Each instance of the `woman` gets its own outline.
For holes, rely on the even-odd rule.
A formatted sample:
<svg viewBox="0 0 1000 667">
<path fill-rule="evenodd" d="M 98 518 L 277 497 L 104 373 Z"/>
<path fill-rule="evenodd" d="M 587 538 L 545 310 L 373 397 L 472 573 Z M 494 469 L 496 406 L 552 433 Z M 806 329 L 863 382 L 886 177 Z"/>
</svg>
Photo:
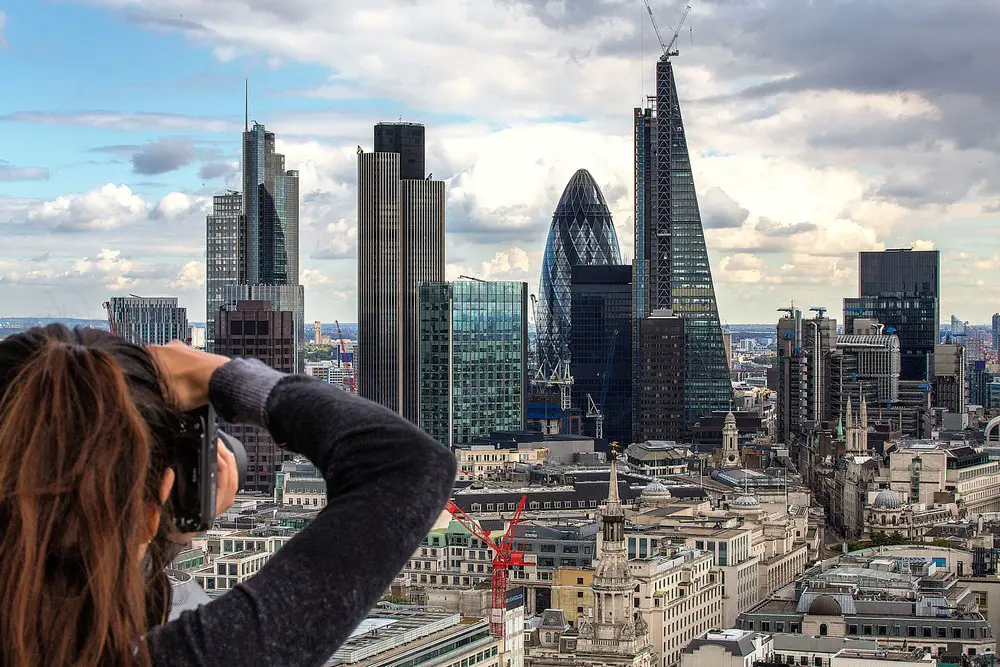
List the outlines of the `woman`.
<svg viewBox="0 0 1000 667">
<path fill-rule="evenodd" d="M 143 349 L 98 330 L 49 326 L 0 340 L 0 663 L 6 667 L 285 666 L 322 665 L 367 614 L 429 530 L 448 498 L 456 472 L 452 453 L 393 412 L 308 377 L 281 374 L 256 361 L 226 358 L 197 351 L 178 343 Z M 210 403 L 222 419 L 266 428 L 281 446 L 307 457 L 322 471 L 329 487 L 327 507 L 277 553 L 256 576 L 209 603 L 166 624 L 170 590 L 162 571 L 173 545 L 190 537 L 172 535 L 168 501 L 173 483 L 172 438 L 179 413 Z M 220 446 L 219 502 L 227 508 L 235 492 L 234 461 Z"/>
</svg>

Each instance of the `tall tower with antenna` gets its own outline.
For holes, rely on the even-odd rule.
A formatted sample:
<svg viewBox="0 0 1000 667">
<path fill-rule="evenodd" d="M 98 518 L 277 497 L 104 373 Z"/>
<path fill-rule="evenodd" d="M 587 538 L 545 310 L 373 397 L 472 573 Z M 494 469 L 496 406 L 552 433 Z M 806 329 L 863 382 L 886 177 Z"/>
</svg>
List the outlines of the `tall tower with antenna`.
<svg viewBox="0 0 1000 667">
<path fill-rule="evenodd" d="M 675 44 L 692 7 L 688 5 L 670 38 L 664 40 L 648 0 L 644 1 L 662 51 L 656 66 L 656 90 L 647 107 L 634 111 L 636 167 L 634 302 L 636 326 L 655 309 L 668 309 L 685 321 L 684 422 L 689 429 L 697 420 L 718 410 L 727 410 L 733 395 L 722 329 L 699 208 L 672 61 L 678 54 Z"/>
</svg>

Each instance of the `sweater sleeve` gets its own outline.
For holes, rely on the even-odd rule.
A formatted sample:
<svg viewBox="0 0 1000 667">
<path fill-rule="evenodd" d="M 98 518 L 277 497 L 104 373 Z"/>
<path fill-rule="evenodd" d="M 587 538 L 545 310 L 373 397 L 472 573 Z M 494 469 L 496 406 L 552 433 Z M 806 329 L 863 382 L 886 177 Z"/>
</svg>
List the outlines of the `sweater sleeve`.
<svg viewBox="0 0 1000 667">
<path fill-rule="evenodd" d="M 322 666 L 373 607 L 428 532 L 447 501 L 456 474 L 453 453 L 396 414 L 376 404 L 306 376 L 280 374 L 255 361 L 233 360 L 218 369 L 210 382 L 210 398 L 217 412 L 224 420 L 266 427 L 279 444 L 310 459 L 323 473 L 328 485 L 328 505 L 311 523 L 274 554 L 258 574 L 217 599 L 149 632 L 148 638 L 154 664 L 179 667 L 235 664 L 245 667 Z"/>
</svg>

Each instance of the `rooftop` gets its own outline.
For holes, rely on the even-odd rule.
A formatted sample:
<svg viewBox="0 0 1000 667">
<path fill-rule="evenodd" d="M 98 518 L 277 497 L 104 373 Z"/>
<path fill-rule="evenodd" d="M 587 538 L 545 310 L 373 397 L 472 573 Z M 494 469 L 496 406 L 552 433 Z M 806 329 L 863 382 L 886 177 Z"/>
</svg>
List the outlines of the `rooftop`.
<svg viewBox="0 0 1000 667">
<path fill-rule="evenodd" d="M 388 653 L 412 648 L 431 641 L 454 630 L 464 622 L 459 613 L 414 609 L 376 609 L 355 629 L 347 640 L 335 653 L 327 665 L 355 664 L 364 663 L 379 655 L 379 663 L 386 658 Z"/>
</svg>

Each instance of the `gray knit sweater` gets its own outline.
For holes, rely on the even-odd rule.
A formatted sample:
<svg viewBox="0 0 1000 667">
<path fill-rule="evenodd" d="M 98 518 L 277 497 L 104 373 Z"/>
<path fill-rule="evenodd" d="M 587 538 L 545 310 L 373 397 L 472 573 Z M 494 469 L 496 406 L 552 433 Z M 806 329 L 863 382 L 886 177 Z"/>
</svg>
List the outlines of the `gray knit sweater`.
<svg viewBox="0 0 1000 667">
<path fill-rule="evenodd" d="M 265 427 L 282 447 L 308 457 L 323 473 L 328 485 L 328 505 L 311 523 L 279 550 L 258 574 L 221 597 L 148 633 L 154 665 L 159 667 L 258 666 L 281 667 L 322 666 L 371 609 L 427 533 L 447 501 L 455 476 L 455 458 L 447 449 L 390 410 L 306 376 L 281 374 L 256 361 L 237 359 L 217 369 L 210 383 L 210 399 L 220 417 L 228 421 Z"/>
</svg>

